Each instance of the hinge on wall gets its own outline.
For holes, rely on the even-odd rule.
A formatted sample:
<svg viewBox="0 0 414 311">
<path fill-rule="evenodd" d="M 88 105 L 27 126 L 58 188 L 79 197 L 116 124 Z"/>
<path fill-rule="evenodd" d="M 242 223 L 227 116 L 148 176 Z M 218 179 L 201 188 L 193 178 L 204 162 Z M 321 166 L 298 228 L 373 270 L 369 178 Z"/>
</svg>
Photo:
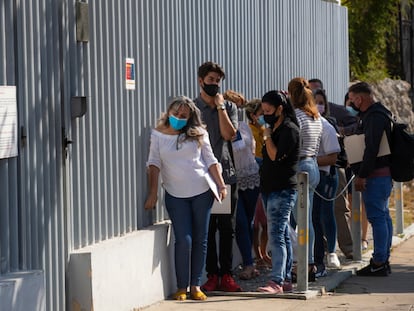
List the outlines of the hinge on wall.
<svg viewBox="0 0 414 311">
<path fill-rule="evenodd" d="M 62 128 L 62 137 L 63 149 L 63 153 L 64 161 L 67 157 L 68 153 L 68 149 L 69 145 L 73 143 L 73 141 L 67 136 L 66 129 L 64 128 Z"/>
</svg>

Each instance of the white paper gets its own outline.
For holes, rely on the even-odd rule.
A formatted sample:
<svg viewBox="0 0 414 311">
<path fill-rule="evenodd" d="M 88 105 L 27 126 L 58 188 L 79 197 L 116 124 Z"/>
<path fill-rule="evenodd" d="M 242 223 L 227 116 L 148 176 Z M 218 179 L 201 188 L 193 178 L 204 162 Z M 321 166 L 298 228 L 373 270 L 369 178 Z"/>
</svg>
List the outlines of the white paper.
<svg viewBox="0 0 414 311">
<path fill-rule="evenodd" d="M 236 135 L 236 136 L 232 141 L 233 150 L 241 150 L 245 148 L 245 142 L 243 138 L 242 137 L 240 130 L 237 130 Z"/>
<path fill-rule="evenodd" d="M 16 86 L 0 86 L 0 159 L 14 157 L 18 155 L 18 140 L 17 117 L 17 109 L 16 90 Z"/>
<path fill-rule="evenodd" d="M 226 185 L 227 191 L 227 196 L 220 202 L 216 200 L 214 200 L 213 206 L 211 212 L 211 214 L 230 214 L 231 212 L 231 192 L 230 185 Z"/>
<path fill-rule="evenodd" d="M 206 172 L 205 177 L 208 184 L 214 195 L 216 200 L 220 203 L 221 203 L 220 195 L 219 193 L 219 189 L 217 185 L 214 181 L 209 172 Z"/>
<path fill-rule="evenodd" d="M 362 162 L 365 149 L 365 137 L 364 133 L 359 135 L 344 136 L 344 143 L 345 149 L 347 156 L 348 162 L 351 164 Z M 381 139 L 381 140 L 377 157 L 384 156 L 390 154 L 390 149 L 386 135 L 385 131 Z"/>
</svg>

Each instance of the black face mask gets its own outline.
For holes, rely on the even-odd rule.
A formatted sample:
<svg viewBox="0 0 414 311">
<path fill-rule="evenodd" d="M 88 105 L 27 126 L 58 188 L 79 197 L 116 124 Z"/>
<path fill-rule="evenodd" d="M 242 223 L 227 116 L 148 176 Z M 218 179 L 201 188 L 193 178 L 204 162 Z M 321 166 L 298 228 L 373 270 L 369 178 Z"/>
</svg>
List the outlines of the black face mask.
<svg viewBox="0 0 414 311">
<path fill-rule="evenodd" d="M 273 128 L 275 124 L 278 120 L 280 116 L 277 116 L 273 114 L 271 115 L 264 115 L 264 119 L 266 123 L 270 125 L 271 128 Z"/>
<path fill-rule="evenodd" d="M 206 94 L 212 97 L 216 96 L 220 89 L 220 87 L 218 85 L 214 84 L 204 84 L 203 89 Z"/>
<path fill-rule="evenodd" d="M 355 110 L 359 112 L 360 112 L 360 109 L 357 107 L 356 106 L 354 102 L 350 102 L 349 106 L 353 108 Z"/>
</svg>

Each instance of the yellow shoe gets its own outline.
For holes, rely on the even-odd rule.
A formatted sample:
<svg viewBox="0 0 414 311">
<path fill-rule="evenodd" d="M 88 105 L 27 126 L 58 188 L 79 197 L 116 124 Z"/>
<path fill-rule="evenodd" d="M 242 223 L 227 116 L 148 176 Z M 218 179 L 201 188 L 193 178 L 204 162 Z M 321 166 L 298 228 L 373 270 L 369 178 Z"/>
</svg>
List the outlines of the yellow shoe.
<svg viewBox="0 0 414 311">
<path fill-rule="evenodd" d="M 194 300 L 206 300 L 207 298 L 207 296 L 201 291 L 195 291 L 197 292 L 190 293 L 191 299 Z"/>
<path fill-rule="evenodd" d="M 185 289 L 180 289 L 182 290 L 178 290 L 175 294 L 173 294 L 172 298 L 176 300 L 183 301 L 187 299 L 187 293 Z"/>
</svg>

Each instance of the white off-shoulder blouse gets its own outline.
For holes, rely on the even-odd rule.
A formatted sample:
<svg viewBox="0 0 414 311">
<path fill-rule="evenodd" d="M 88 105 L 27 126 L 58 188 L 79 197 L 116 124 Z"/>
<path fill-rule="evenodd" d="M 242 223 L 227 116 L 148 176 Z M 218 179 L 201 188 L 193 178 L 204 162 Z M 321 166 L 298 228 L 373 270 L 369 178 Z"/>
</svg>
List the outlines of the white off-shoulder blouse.
<svg viewBox="0 0 414 311">
<path fill-rule="evenodd" d="M 155 129 L 153 129 L 151 134 L 150 149 L 147 166 L 153 165 L 159 168 L 164 189 L 172 196 L 180 198 L 188 198 L 205 192 L 210 188 L 205 178 L 205 174 L 210 166 L 218 162 L 213 153 L 210 143 L 208 133 L 202 128 L 203 134 L 201 147 L 198 142 L 193 140 L 188 140 L 182 141 L 183 135 L 171 135 L 162 133 Z"/>
</svg>

